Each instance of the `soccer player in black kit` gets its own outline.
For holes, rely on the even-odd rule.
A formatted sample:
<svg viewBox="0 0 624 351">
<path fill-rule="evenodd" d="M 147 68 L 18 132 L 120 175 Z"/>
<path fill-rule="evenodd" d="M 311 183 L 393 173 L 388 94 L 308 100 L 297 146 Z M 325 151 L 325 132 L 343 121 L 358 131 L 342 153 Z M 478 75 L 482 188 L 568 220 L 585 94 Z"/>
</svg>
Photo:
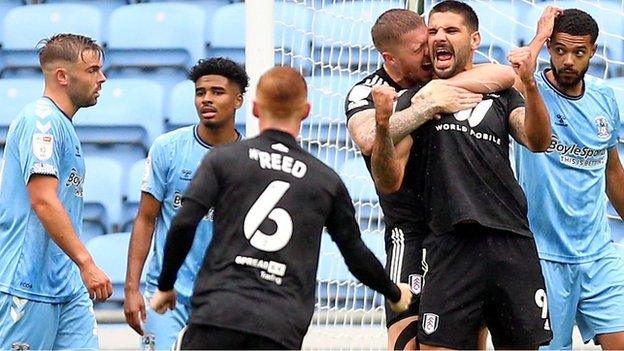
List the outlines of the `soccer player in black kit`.
<svg viewBox="0 0 624 351">
<path fill-rule="evenodd" d="M 550 340 L 551 334 L 548 326 L 546 294 L 534 240 L 528 226 L 526 200 L 512 172 L 509 162 L 509 134 L 532 151 L 544 151 L 548 146 L 551 134 L 548 113 L 533 81 L 534 61 L 531 57 L 539 52 L 542 42 L 509 54 L 509 58 L 520 80 L 526 99 L 526 107 L 520 94 L 513 88 L 486 95 L 477 107 L 453 114 L 446 114 L 423 125 L 410 135 L 419 151 L 414 161 L 420 171 L 413 180 L 423 197 L 426 219 L 431 232 L 424 241 L 423 264 L 425 272 L 425 286 L 421 294 L 419 341 L 423 349 L 474 349 L 476 336 L 483 323 L 491 331 L 494 347 L 508 349 L 534 349 Z M 477 16 L 468 5 L 454 1 L 446 1 L 434 6 L 429 17 L 429 47 L 436 76 L 446 78 L 472 68 L 472 57 L 480 42 Z M 387 123 L 398 94 L 388 87 L 376 87 L 373 92 L 376 106 L 376 129 L 374 170 L 383 166 L 393 170 L 399 157 L 395 152 Z M 417 88 L 401 94 L 396 103 L 396 110 L 406 109 Z M 403 174 L 395 174 L 397 181 L 402 181 Z"/>
<path fill-rule="evenodd" d="M 431 79 L 432 74 L 427 47 L 427 28 L 421 17 L 415 12 L 403 9 L 391 9 L 379 16 L 371 31 L 372 40 L 384 59 L 383 66 L 354 86 L 347 96 L 345 107 L 350 135 L 359 147 L 367 166 L 370 170 L 375 134 L 375 112 L 371 89 L 376 86 L 390 86 L 397 90 L 423 85 Z M 433 81 L 421 90 L 410 107 L 392 116 L 390 127 L 392 138 L 396 143 L 397 152 L 405 156 L 405 163 L 397 167 L 406 172 L 405 179 L 412 179 L 418 170 L 410 165 L 415 158 L 413 154 L 417 151 L 414 147 L 409 133 L 438 113 L 458 111 L 473 107 L 481 100 L 481 94 L 475 94 L 470 91 L 483 93 L 499 91 L 513 84 L 515 76 L 512 68 L 500 65 L 486 64 L 448 79 Z M 374 179 L 384 215 L 386 251 L 387 255 L 386 270 L 394 282 L 404 282 L 410 285 L 413 292 L 417 297 L 422 287 L 422 242 L 428 230 L 423 213 L 422 201 L 413 188 L 413 182 L 397 183 L 395 188 L 387 172 L 381 170 Z M 417 349 L 416 341 L 418 310 L 418 303 L 413 303 L 409 310 L 399 314 L 386 307 L 386 324 L 388 328 L 388 350 Z M 480 347 L 485 348 L 485 332 Z"/>
<path fill-rule="evenodd" d="M 324 225 L 340 250 L 350 271 L 363 283 L 378 291 L 391 301 L 391 307 L 398 311 L 407 310 L 412 295 L 407 284 L 393 284 L 381 264 L 361 240 L 352 203 L 345 186 L 335 172 L 299 147 L 295 137 L 300 129 L 300 123 L 309 114 L 306 83 L 302 76 L 292 68 L 280 67 L 271 69 L 259 80 L 253 112 L 259 119 L 261 133 L 258 137 L 215 149 L 204 159 L 183 198 L 183 204 L 168 234 L 158 292 L 152 300 L 152 308 L 161 313 L 175 305 L 174 285 L 176 274 L 192 244 L 196 226 L 209 209 L 214 206 L 215 231 L 197 279 L 192 301 L 193 310 L 181 343 L 182 349 L 300 349 L 314 310 L 314 295 L 322 229 Z"/>
</svg>

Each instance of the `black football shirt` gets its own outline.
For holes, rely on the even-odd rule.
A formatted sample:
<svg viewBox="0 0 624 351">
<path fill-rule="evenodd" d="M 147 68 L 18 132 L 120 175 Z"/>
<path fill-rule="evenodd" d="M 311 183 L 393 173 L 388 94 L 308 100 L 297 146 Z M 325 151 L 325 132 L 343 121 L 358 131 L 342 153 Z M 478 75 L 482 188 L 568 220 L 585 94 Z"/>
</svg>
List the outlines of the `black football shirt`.
<svg viewBox="0 0 624 351">
<path fill-rule="evenodd" d="M 419 169 L 412 172 L 418 178 L 414 181 L 416 191 L 422 193 L 428 223 L 432 232 L 439 234 L 452 231 L 454 226 L 461 223 L 478 223 L 487 227 L 511 232 L 532 237 L 528 224 L 527 215 L 527 203 L 523 191 L 514 177 L 509 158 L 509 115 L 514 109 L 525 106 L 520 94 L 513 88 L 496 93 L 484 94 L 482 102 L 473 109 L 443 115 L 441 119 L 428 122 L 412 133 L 415 148 L 419 149 L 420 159 L 416 162 Z M 410 100 L 417 90 L 412 89 L 400 96 L 396 110 L 407 108 L 410 104 Z"/>
<path fill-rule="evenodd" d="M 214 235 L 196 280 L 192 303 L 193 310 L 188 323 L 214 326 L 246 332 L 267 337 L 291 349 L 299 349 L 314 311 L 314 297 L 321 236 L 324 225 L 341 252 L 349 268 L 356 278 L 395 301 L 399 299 L 399 291 L 386 274 L 381 264 L 362 242 L 354 213 L 353 205 L 344 184 L 333 170 L 302 149 L 290 134 L 269 129 L 257 137 L 213 149 L 202 162 L 183 198 L 183 206 L 176 217 L 183 217 L 186 209 L 198 203 L 205 210 L 214 206 Z M 167 238 L 163 267 L 159 281 L 159 290 L 172 289 L 176 273 L 186 254 L 177 252 L 176 247 L 188 245 L 175 241 L 186 240 L 190 236 L 175 232 L 179 218 L 175 218 Z"/>
<path fill-rule="evenodd" d="M 381 208 L 384 214 L 384 221 L 388 229 L 398 227 L 409 233 L 416 233 L 424 235 L 426 227 L 422 199 L 419 194 L 414 188 L 414 184 L 411 180 L 415 178 L 411 173 L 417 171 L 416 161 L 418 151 L 413 145 L 406 167 L 404 181 L 397 192 L 390 194 L 384 194 L 377 190 Z M 393 87 L 398 92 L 404 89 L 388 75 L 382 65 L 382 67 L 356 84 L 347 95 L 345 106 L 347 121 L 354 115 L 359 112 L 370 109 L 374 110 L 374 103 L 371 92 L 373 86 L 380 85 L 387 85 Z M 371 156 L 363 155 L 367 168 L 371 173 Z M 414 93 L 422 86 L 415 87 Z"/>
</svg>

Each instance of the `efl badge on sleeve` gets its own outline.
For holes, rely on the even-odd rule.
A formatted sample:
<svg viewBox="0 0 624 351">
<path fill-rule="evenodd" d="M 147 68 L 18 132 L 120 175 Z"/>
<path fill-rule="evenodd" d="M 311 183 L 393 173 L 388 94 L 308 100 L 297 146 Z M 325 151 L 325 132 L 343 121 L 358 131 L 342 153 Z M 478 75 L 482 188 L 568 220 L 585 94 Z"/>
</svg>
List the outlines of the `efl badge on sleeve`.
<svg viewBox="0 0 624 351">
<path fill-rule="evenodd" d="M 32 149 L 33 153 L 38 160 L 44 161 L 49 160 L 53 153 L 54 136 L 50 134 L 35 133 L 33 136 Z"/>
</svg>

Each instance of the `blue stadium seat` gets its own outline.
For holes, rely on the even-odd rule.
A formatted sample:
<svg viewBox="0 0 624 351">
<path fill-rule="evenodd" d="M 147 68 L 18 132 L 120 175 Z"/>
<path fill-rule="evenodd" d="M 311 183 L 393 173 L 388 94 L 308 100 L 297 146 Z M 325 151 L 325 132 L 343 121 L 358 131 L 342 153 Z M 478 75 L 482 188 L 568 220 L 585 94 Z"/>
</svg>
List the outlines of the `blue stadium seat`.
<svg viewBox="0 0 624 351">
<path fill-rule="evenodd" d="M 16 7 L 21 6 L 24 4 L 22 0 L 6 0 L 0 2 L 0 14 L 6 14 L 12 9 Z M 5 16 L 0 16 L 0 28 L 4 28 L 3 24 Z M 0 43 L 3 43 L 4 35 L 3 37 L 4 32 L 0 32 Z"/>
<path fill-rule="evenodd" d="M 108 18 L 111 13 L 118 7 L 127 5 L 131 1 L 121 0 L 45 0 L 44 3 L 55 4 L 69 4 L 76 3 L 87 4 L 95 7 L 101 12 L 103 20 L 104 19 Z"/>
<path fill-rule="evenodd" d="M 305 77 L 308 84 L 308 99 L 312 105 L 310 115 L 302 122 L 301 135 L 303 139 L 310 139 L 324 141 L 336 142 L 340 145 L 344 144 L 348 136 L 348 132 L 346 128 L 346 120 L 344 104 L 345 97 L 349 90 L 358 80 L 337 76 L 323 75 L 325 76 L 317 76 Z"/>
<path fill-rule="evenodd" d="M 277 51 L 275 57 L 275 65 L 285 65 L 297 68 L 302 67 L 305 71 L 309 71 L 309 64 L 303 58 L 310 58 L 310 47 L 309 40 L 305 34 L 310 32 L 310 22 L 311 10 L 303 6 L 285 2 L 276 2 L 274 10 L 275 27 L 274 32 L 274 43 L 276 48 L 284 48 Z M 245 63 L 245 3 L 235 3 L 223 6 L 216 10 L 211 25 L 209 56 L 222 56 L 230 58 L 239 63 Z"/>
<path fill-rule="evenodd" d="M 146 150 L 155 138 L 163 132 L 163 101 L 164 95 L 162 87 L 156 83 L 147 80 L 133 79 L 110 79 L 102 85 L 101 95 L 96 105 L 92 107 L 79 109 L 74 120 L 78 135 L 83 143 L 104 144 L 111 144 L 120 143 L 136 145 Z"/>
<path fill-rule="evenodd" d="M 356 67 L 361 70 L 374 70 L 378 62 L 381 62 L 381 56 L 374 47 L 371 38 L 370 29 L 380 14 L 391 8 L 404 8 L 403 3 L 399 1 L 376 2 L 362 1 L 348 1 L 325 6 L 324 10 L 316 12 L 312 21 L 313 45 L 313 60 L 315 65 L 324 64 L 338 65 L 342 68 Z"/>
<path fill-rule="evenodd" d="M 37 45 L 41 39 L 46 38 L 58 33 L 69 32 L 88 36 L 100 42 L 102 38 L 102 23 L 101 14 L 95 7 L 83 4 L 42 4 L 15 7 L 6 14 L 3 25 L 3 39 L 2 56 L 4 68 L 3 75 L 16 73 L 14 72 L 4 72 L 19 70 L 18 75 L 33 75 L 40 71 L 37 53 Z"/>
<path fill-rule="evenodd" d="M 122 191 L 123 174 L 121 166 L 115 160 L 101 157 L 85 157 L 85 163 L 86 173 L 83 185 L 84 207 L 84 223 L 90 225 L 86 228 L 83 227 L 83 236 L 91 237 L 106 233 L 114 230 L 119 221 L 121 213 Z M 86 233 L 85 229 L 90 229 Z M 99 227 L 100 231 L 96 231 Z"/>
<path fill-rule="evenodd" d="M 183 69 L 189 68 L 199 59 L 205 57 L 205 46 L 203 36 L 205 29 L 205 15 L 201 8 L 187 3 L 180 3 L 169 2 L 165 3 L 148 3 L 134 4 L 120 7 L 113 11 L 109 19 L 107 38 L 107 68 L 134 67 L 177 67 Z"/>
<path fill-rule="evenodd" d="M 113 286 L 113 295 L 106 301 L 118 304 L 122 304 L 124 300 L 124 287 L 127 264 L 127 256 L 130 239 L 130 232 L 118 233 L 108 234 L 96 237 L 87 242 L 86 247 L 96 263 L 109 277 Z M 145 283 L 146 268 L 142 270 L 141 285 Z M 149 255 L 146 261 L 149 262 Z"/>
<path fill-rule="evenodd" d="M 123 206 L 121 222 L 121 228 L 125 231 L 131 231 L 134 220 L 138 211 L 141 194 L 141 185 L 144 173 L 145 163 L 145 159 L 142 159 L 135 162 L 130 169 L 130 171 L 127 179 L 124 199 L 122 206 Z"/>
<path fill-rule="evenodd" d="M 165 130 L 168 131 L 190 125 L 197 124 L 199 119 L 194 103 L 195 89 L 194 83 L 190 80 L 186 80 L 175 85 L 169 97 L 168 109 L 165 120 Z M 236 127 L 243 135 L 245 131 L 245 123 L 246 103 L 236 113 Z"/>
<path fill-rule="evenodd" d="M 0 145 L 4 145 L 6 141 L 6 135 L 11 121 L 16 118 L 21 109 L 27 104 L 35 100 L 41 96 L 43 92 L 43 80 L 39 79 L 0 79 L 0 105 L 2 109 L 0 113 Z"/>
</svg>

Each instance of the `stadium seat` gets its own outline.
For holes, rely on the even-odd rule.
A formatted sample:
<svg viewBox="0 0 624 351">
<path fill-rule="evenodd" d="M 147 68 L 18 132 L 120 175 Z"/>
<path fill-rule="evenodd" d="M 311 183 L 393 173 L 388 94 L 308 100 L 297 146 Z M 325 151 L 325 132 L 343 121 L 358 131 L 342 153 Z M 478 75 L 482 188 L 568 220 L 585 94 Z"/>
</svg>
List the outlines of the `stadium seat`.
<svg viewBox="0 0 624 351">
<path fill-rule="evenodd" d="M 175 67 L 183 69 L 189 68 L 199 59 L 205 57 L 205 47 L 203 35 L 205 31 L 205 14 L 200 7 L 185 3 L 166 2 L 168 3 L 146 3 L 134 4 L 120 7 L 112 12 L 109 20 L 107 38 L 107 69 L 129 67 Z"/>
<path fill-rule="evenodd" d="M 124 287 L 127 264 L 127 256 L 130 239 L 130 232 L 108 234 L 96 237 L 86 243 L 86 247 L 96 263 L 109 277 L 113 286 L 113 294 L 107 302 L 122 304 L 124 300 Z M 141 280 L 141 286 L 145 281 L 145 275 L 147 270 L 143 269 Z M 149 262 L 149 255 L 146 261 Z"/>
<path fill-rule="evenodd" d="M 165 130 L 168 131 L 190 125 L 197 124 L 199 119 L 194 103 L 195 89 L 194 83 L 190 80 L 186 80 L 175 85 L 169 97 L 167 116 L 165 119 Z M 245 121 L 246 105 L 251 102 L 246 101 L 240 109 L 236 113 L 236 127 L 243 135 L 245 131 Z"/>
<path fill-rule="evenodd" d="M 37 51 L 37 45 L 41 39 L 46 38 L 58 33 L 69 32 L 88 36 L 101 43 L 102 37 L 102 21 L 100 12 L 95 7 L 83 4 L 42 4 L 15 7 L 6 14 L 3 25 L 3 39 L 2 56 L 4 69 L 2 74 L 31 75 L 40 73 Z"/>
<path fill-rule="evenodd" d="M 103 20 L 104 19 L 108 18 L 113 11 L 118 7 L 127 5 L 130 2 L 135 2 L 131 0 L 128 1 L 124 0 L 45 0 L 44 3 L 55 4 L 67 4 L 78 3 L 87 4 L 95 7 L 101 12 Z"/>
<path fill-rule="evenodd" d="M 4 1 L 0 1 L 0 14 L 6 15 L 10 10 L 16 7 L 24 5 L 22 0 L 6 0 Z M 3 24 L 5 17 L 6 16 L 0 16 L 0 28 L 4 28 Z M 0 43 L 3 43 L 4 35 L 3 37 L 4 32 L 0 32 Z"/>
<path fill-rule="evenodd" d="M 141 185 L 144 174 L 145 163 L 145 159 L 142 159 L 135 162 L 130 169 L 126 184 L 125 194 L 123 204 L 121 223 L 121 227 L 123 231 L 131 231 L 138 209 L 141 195 Z"/>
<path fill-rule="evenodd" d="M 0 145 L 4 145 L 6 141 L 6 135 L 11 122 L 18 114 L 25 105 L 35 100 L 41 96 L 43 92 L 43 80 L 39 79 L 0 79 L 0 105 L 2 109 L 0 113 Z"/>
<path fill-rule="evenodd" d="M 381 62 L 381 56 L 374 47 L 371 39 L 370 30 L 378 16 L 390 8 L 403 8 L 403 3 L 399 1 L 378 2 L 360 1 L 348 1 L 325 6 L 324 10 L 315 12 L 312 23 L 312 33 L 314 33 L 313 61 L 314 65 L 338 65 L 342 68 L 354 68 L 362 70 L 374 70 L 377 62 Z"/>
<path fill-rule="evenodd" d="M 77 133 L 83 143 L 102 144 L 131 144 L 147 150 L 155 138 L 163 132 L 163 101 L 164 95 L 162 87 L 156 83 L 150 81 L 137 79 L 110 79 L 102 85 L 101 95 L 96 106 L 80 109 L 76 115 L 75 122 Z"/>
<path fill-rule="evenodd" d="M 276 51 L 275 60 L 276 65 L 285 65 L 297 68 L 301 67 L 306 71 L 310 71 L 304 58 L 310 58 L 310 45 L 306 35 L 310 29 L 310 10 L 304 6 L 300 6 L 287 2 L 276 2 L 274 10 L 275 27 L 274 32 L 274 41 L 275 47 L 280 49 Z M 223 6 L 216 10 L 211 25 L 211 37 L 208 38 L 210 42 L 209 53 L 210 57 L 222 56 L 230 58 L 239 63 L 245 63 L 245 3 L 235 3 Z"/>
<path fill-rule="evenodd" d="M 84 207 L 84 223 L 89 225 L 83 229 L 83 235 L 87 237 L 91 237 L 106 233 L 115 230 L 116 226 L 119 222 L 121 211 L 123 174 L 121 166 L 115 160 L 101 157 L 85 157 L 85 163 L 86 173 L 83 185 Z M 93 230 L 91 232 L 84 232 L 85 229 Z M 97 228 L 101 229 L 98 233 Z"/>
</svg>

